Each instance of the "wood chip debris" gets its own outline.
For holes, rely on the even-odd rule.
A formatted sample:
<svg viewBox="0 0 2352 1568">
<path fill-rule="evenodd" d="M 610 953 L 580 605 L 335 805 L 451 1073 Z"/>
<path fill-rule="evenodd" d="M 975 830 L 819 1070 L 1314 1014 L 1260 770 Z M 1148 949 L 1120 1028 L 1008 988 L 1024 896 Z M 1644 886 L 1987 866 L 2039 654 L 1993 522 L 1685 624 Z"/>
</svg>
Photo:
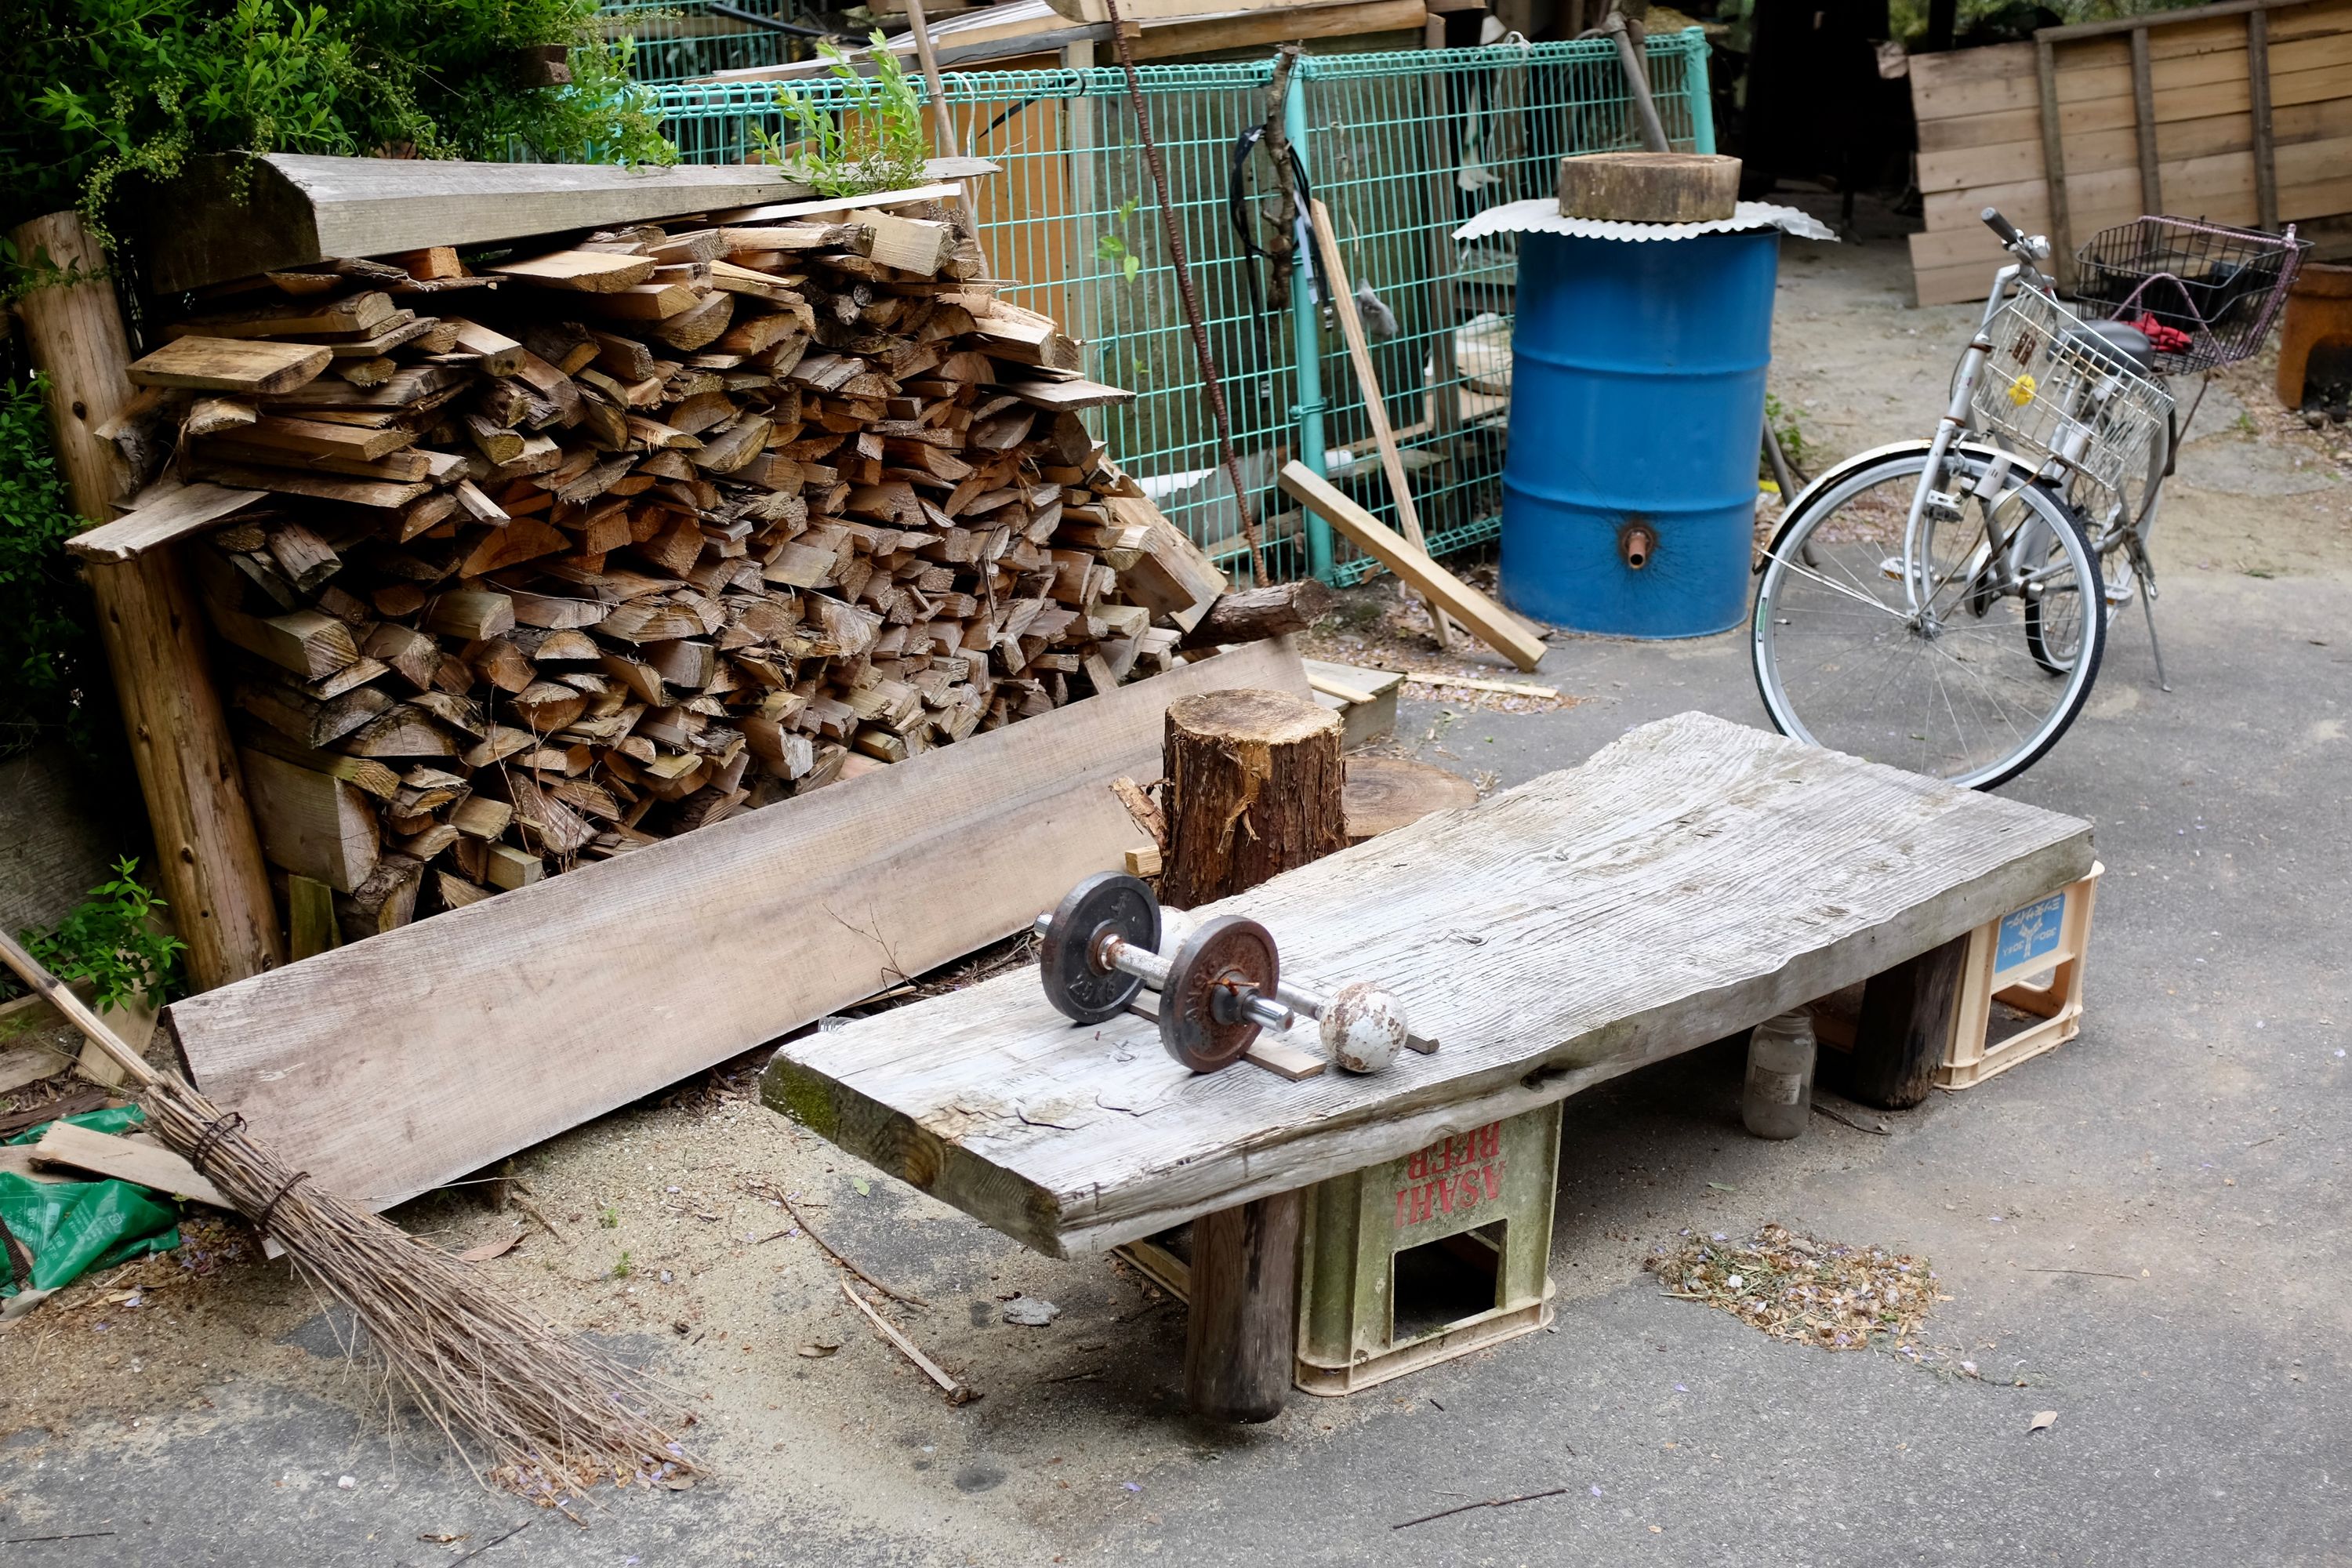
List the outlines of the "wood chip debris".
<svg viewBox="0 0 2352 1568">
<path fill-rule="evenodd" d="M 1677 1242 L 1653 1254 L 1644 1264 L 1671 1295 L 1716 1306 L 1773 1337 L 1831 1350 L 1856 1350 L 1882 1344 L 1904 1352 L 1916 1339 L 1933 1305 L 1937 1278 L 1926 1259 L 1878 1247 L 1855 1247 L 1801 1236 L 1778 1224 L 1767 1224 L 1747 1243 L 1685 1230 Z"/>
</svg>

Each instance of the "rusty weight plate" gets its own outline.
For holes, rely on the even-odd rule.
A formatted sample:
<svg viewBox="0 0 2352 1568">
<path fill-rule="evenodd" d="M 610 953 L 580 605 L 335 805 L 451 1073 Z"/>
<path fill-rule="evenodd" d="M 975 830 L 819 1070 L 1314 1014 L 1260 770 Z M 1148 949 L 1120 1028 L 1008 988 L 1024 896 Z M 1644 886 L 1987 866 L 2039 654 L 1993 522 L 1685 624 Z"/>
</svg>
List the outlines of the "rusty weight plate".
<svg viewBox="0 0 2352 1568">
<path fill-rule="evenodd" d="M 1255 921 L 1226 915 L 1203 922 L 1177 952 L 1159 1003 L 1162 1044 L 1174 1059 L 1196 1073 L 1214 1072 L 1239 1059 L 1256 1037 L 1260 1026 L 1241 1018 L 1234 1009 L 1234 988 L 1244 984 L 1271 998 L 1278 980 L 1278 959 L 1272 934 Z"/>
<path fill-rule="evenodd" d="M 1123 873 L 1104 871 L 1077 883 L 1055 911 L 1040 948 L 1040 974 L 1048 1001 L 1062 1014 L 1084 1025 L 1101 1022 L 1120 1013 L 1143 987 L 1143 979 L 1120 970 L 1097 968 L 1094 956 L 1098 938 L 1108 930 L 1147 952 L 1157 952 L 1160 931 L 1160 907 L 1148 884 Z"/>
</svg>

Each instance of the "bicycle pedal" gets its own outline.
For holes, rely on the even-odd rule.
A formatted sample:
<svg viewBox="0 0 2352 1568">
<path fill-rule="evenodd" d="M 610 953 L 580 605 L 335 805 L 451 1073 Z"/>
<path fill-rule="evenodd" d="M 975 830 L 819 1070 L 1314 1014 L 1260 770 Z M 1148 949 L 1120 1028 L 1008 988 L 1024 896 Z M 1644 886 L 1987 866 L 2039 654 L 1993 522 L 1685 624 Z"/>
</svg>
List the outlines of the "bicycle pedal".
<svg viewBox="0 0 2352 1568">
<path fill-rule="evenodd" d="M 2129 584 L 2106 585 L 2104 597 L 2110 605 L 2119 605 L 2130 603 L 2134 595 L 2133 586 Z"/>
</svg>

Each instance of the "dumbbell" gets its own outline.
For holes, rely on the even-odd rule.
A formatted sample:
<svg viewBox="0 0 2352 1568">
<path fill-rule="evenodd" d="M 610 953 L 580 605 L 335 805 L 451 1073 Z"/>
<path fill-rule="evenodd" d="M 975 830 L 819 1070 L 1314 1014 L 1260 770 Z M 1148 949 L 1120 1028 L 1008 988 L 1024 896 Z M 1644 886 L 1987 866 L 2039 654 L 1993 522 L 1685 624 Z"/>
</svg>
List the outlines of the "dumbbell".
<svg viewBox="0 0 2352 1568">
<path fill-rule="evenodd" d="M 1387 1067 L 1409 1037 L 1402 1005 L 1392 993 L 1369 983 L 1351 983 L 1328 996 L 1282 983 L 1275 940 L 1263 925 L 1241 916 L 1218 916 L 1197 924 L 1170 955 L 1161 953 L 1162 912 L 1150 888 L 1133 876 L 1107 872 L 1087 879 L 1034 923 L 1042 941 L 1041 978 L 1055 1008 L 1079 1023 L 1098 1023 L 1123 1012 L 1147 984 L 1159 993 L 1158 1016 L 1162 1044 L 1173 1058 L 1194 1072 L 1214 1072 L 1244 1056 L 1262 1027 L 1290 1028 L 1302 1015 L 1318 1020 L 1324 1047 L 1336 1064 L 1352 1072 L 1373 1072 Z"/>
</svg>

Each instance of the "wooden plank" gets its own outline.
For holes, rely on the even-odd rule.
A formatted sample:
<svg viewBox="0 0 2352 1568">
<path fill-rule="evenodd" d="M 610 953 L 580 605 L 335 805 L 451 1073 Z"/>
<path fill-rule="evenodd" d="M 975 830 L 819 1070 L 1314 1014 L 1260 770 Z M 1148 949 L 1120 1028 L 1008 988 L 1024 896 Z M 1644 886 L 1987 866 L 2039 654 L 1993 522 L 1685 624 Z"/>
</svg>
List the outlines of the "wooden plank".
<svg viewBox="0 0 2352 1568">
<path fill-rule="evenodd" d="M 157 1143 L 118 1136 L 65 1121 L 52 1124 L 30 1150 L 35 1163 L 64 1166 L 124 1181 L 224 1209 L 234 1207 L 184 1157 Z"/>
<path fill-rule="evenodd" d="M 266 491 L 201 483 L 188 484 L 169 478 L 156 483 L 132 500 L 131 510 L 115 521 L 75 536 L 67 542 L 67 549 L 78 557 L 92 562 L 122 562 L 201 530 L 268 497 Z"/>
<path fill-rule="evenodd" d="M 498 265 L 487 268 L 491 274 L 542 288 L 592 293 L 610 293 L 646 282 L 653 276 L 656 264 L 653 258 L 609 252 L 565 250 Z"/>
<path fill-rule="evenodd" d="M 175 339 L 130 365 L 128 374 L 136 384 L 253 394 L 277 394 L 306 384 L 323 373 L 334 356 L 331 348 L 310 344 L 247 339 L 193 336 Z"/>
<path fill-rule="evenodd" d="M 156 290 L 169 293 L 277 268 L 341 257 L 380 256 L 437 246 L 465 247 L 527 236 L 627 224 L 706 209 L 803 197 L 808 190 L 772 167 L 501 163 L 271 154 L 196 159 L 150 208 L 149 254 Z M 233 200 L 239 180 L 249 180 L 249 203 Z"/>
<path fill-rule="evenodd" d="M 1286 642 L 1244 647 L 846 782 L 308 959 L 303 963 L 179 1002 L 166 1014 L 200 1085 L 323 1186 L 382 1207 L 453 1179 L 1024 926 L 1086 873 L 1118 868 L 1137 830 L 1107 782 L 1157 771 L 1165 705 L 1190 692 L 1246 685 L 1307 693 L 1303 668 Z M 614 931 L 639 932 L 647 940 L 614 943 Z"/>
<path fill-rule="evenodd" d="M 1282 489 L 1345 533 L 1348 538 L 1454 617 L 1525 671 L 1538 668 L 1546 645 L 1528 633 L 1502 606 L 1456 577 L 1298 461 L 1292 460 L 1280 472 Z"/>
<path fill-rule="evenodd" d="M 1350 361 L 1404 538 L 1415 548 L 1426 552 L 1426 541 L 1387 410 L 1384 397 L 1328 210 L 1319 198 L 1309 198 L 1315 238 L 1329 288 L 1331 307 L 1339 320 Z M 1432 601 L 1426 604 L 1440 648 L 1451 651 L 1457 630 L 1444 610 Z"/>
<path fill-rule="evenodd" d="M 1212 1212 L 1403 1154 L 1459 1129 L 1536 1108 L 1863 980 L 2088 873 L 2090 825 L 2000 796 L 1969 792 L 1694 713 L 1638 728 L 1589 761 L 1459 811 L 1439 813 L 1199 911 L 1250 915 L 1277 934 L 1286 975 L 1325 985 L 1371 976 L 1398 990 L 1417 1031 L 1444 1042 L 1370 1078 L 1334 1073 L 1298 1084 L 1235 1070 L 1197 1079 L 1167 1059 L 1150 1024 L 1125 1018 L 1078 1029 L 1050 1007 L 1031 968 L 783 1045 L 762 1082 L 766 1101 L 873 1163 L 1049 1255 L 1098 1250 Z"/>
<path fill-rule="evenodd" d="M 1033 405 L 1050 410 L 1075 411 L 1125 403 L 1134 398 L 1134 393 L 1082 378 L 1065 381 L 1024 380 L 1000 376 L 992 384 Z"/>
</svg>

